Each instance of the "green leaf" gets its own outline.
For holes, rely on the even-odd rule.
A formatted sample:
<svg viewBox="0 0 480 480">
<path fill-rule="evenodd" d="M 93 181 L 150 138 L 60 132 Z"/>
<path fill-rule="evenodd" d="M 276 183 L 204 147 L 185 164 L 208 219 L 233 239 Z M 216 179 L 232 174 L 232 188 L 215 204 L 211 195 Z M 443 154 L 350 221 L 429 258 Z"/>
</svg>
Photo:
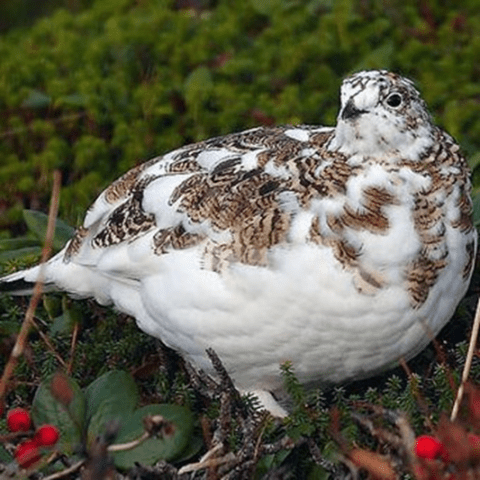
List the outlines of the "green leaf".
<svg viewBox="0 0 480 480">
<path fill-rule="evenodd" d="M 0 463 L 1 461 L 4 465 L 7 464 L 8 464 L 13 461 L 13 458 L 3 445 L 0 445 Z"/>
<path fill-rule="evenodd" d="M 48 216 L 42 212 L 31 210 L 23 210 L 23 217 L 30 231 L 35 234 L 40 241 L 44 242 L 48 221 Z M 60 250 L 71 237 L 74 234 L 75 230 L 60 219 L 56 219 L 55 232 L 53 243 L 53 248 L 56 250 Z"/>
<path fill-rule="evenodd" d="M 0 240 L 0 263 L 4 263 L 11 260 L 20 261 L 24 260 L 27 264 L 31 262 L 27 261 L 33 257 L 41 256 L 41 247 L 39 244 L 38 240 L 24 236 L 16 238 Z"/>
<path fill-rule="evenodd" d="M 0 251 L 0 263 L 6 262 L 12 260 L 27 260 L 31 257 L 36 257 L 41 255 L 42 248 L 39 246 L 35 247 L 29 247 L 21 248 L 9 251 Z"/>
<path fill-rule="evenodd" d="M 261 1 L 251 0 L 251 6 L 255 9 L 257 13 L 265 15 L 269 15 L 279 8 L 284 0 L 265 0 Z"/>
<path fill-rule="evenodd" d="M 359 63 L 355 66 L 354 70 L 358 71 L 367 69 L 390 68 L 391 63 L 393 58 L 394 58 L 395 46 L 393 42 L 389 40 L 385 42 L 381 45 L 364 56 Z"/>
<path fill-rule="evenodd" d="M 291 453 L 291 450 L 280 450 L 274 454 L 266 455 L 260 458 L 257 467 L 257 472 L 260 476 L 258 477 L 261 478 L 269 472 L 274 470 L 280 466 Z"/>
<path fill-rule="evenodd" d="M 84 95 L 77 93 L 72 94 L 61 97 L 55 101 L 55 108 L 66 107 L 71 107 L 75 108 L 84 107 L 86 104 L 86 98 Z"/>
<path fill-rule="evenodd" d="M 82 322 L 82 311 L 78 304 L 71 303 L 66 295 L 63 295 L 60 302 L 58 302 L 58 297 L 56 297 L 57 302 L 53 300 L 53 296 L 44 295 L 44 305 L 47 301 L 49 312 L 49 314 L 53 320 L 53 322 L 50 328 L 50 332 L 52 335 L 57 333 L 64 334 L 68 334 L 72 333 L 74 326 Z"/>
<path fill-rule="evenodd" d="M 194 110 L 200 108 L 201 103 L 207 100 L 213 88 L 213 82 L 210 70 L 204 66 L 200 66 L 191 72 L 187 78 L 184 85 L 185 91 L 185 99 L 188 105 L 192 107 Z"/>
<path fill-rule="evenodd" d="M 83 393 L 75 380 L 70 378 L 67 379 L 68 385 L 74 393 L 72 402 L 67 406 L 58 400 L 52 395 L 51 388 L 52 380 L 55 374 L 48 377 L 39 387 L 32 402 L 32 414 L 33 422 L 37 427 L 47 423 L 56 426 L 60 432 L 60 438 L 55 447 L 60 451 L 67 454 L 71 454 L 81 442 L 85 421 L 85 397 Z"/>
<path fill-rule="evenodd" d="M 131 375 L 127 372 L 114 370 L 107 373 L 98 378 L 88 386 L 85 392 L 87 404 L 87 417 L 88 425 L 87 442 L 88 444 L 99 435 L 103 433 L 107 422 L 114 421 L 121 421 L 130 416 L 137 404 L 139 399 L 138 389 Z"/>
<path fill-rule="evenodd" d="M 22 107 L 27 108 L 39 109 L 48 107 L 51 103 L 52 100 L 51 97 L 42 92 L 37 90 L 33 90 L 27 98 L 22 102 Z"/>
<path fill-rule="evenodd" d="M 71 333 L 76 323 L 72 317 L 69 312 L 64 312 L 64 313 L 54 318 L 53 322 L 50 329 L 50 333 L 53 335 L 58 334 L 67 334 Z"/>
<path fill-rule="evenodd" d="M 51 321 L 52 320 L 63 314 L 62 301 L 62 297 L 55 295 L 43 295 L 43 305 Z"/>
<path fill-rule="evenodd" d="M 330 472 L 327 471 L 318 465 L 313 465 L 308 475 L 307 480 L 327 480 L 332 477 L 331 476 Z"/>
<path fill-rule="evenodd" d="M 38 242 L 37 240 L 25 237 L 20 237 L 12 239 L 6 239 L 0 240 L 0 252 L 9 251 L 26 248 L 38 246 Z"/>
<path fill-rule="evenodd" d="M 11 335 L 15 335 L 19 332 L 20 326 L 19 322 L 15 321 L 11 321 L 4 319 L 0 322 L 0 337 L 1 335 L 4 339 L 5 338 Z"/>
<path fill-rule="evenodd" d="M 181 451 L 181 455 L 175 457 L 175 463 L 183 463 L 197 455 L 204 446 L 204 442 L 203 438 L 199 435 L 191 436 L 185 449 Z"/>
<path fill-rule="evenodd" d="M 472 200 L 473 204 L 473 222 L 476 228 L 480 227 L 480 193 L 478 193 L 474 195 Z"/>
<path fill-rule="evenodd" d="M 480 165 L 480 151 L 478 151 L 476 152 L 468 158 L 468 163 L 472 171 Z"/>
<path fill-rule="evenodd" d="M 171 460 L 183 453 L 189 444 L 192 435 L 193 427 L 193 416 L 191 411 L 185 407 L 176 405 L 164 404 L 151 404 L 136 410 L 120 431 L 115 444 L 125 443 L 139 438 L 144 433 L 143 418 L 148 415 L 161 415 L 175 425 L 175 431 L 171 436 L 163 438 L 149 438 L 134 449 L 115 453 L 113 455 L 114 461 L 116 466 L 122 469 L 127 469 L 134 466 L 135 462 L 147 465 L 151 465 L 160 460 Z"/>
</svg>

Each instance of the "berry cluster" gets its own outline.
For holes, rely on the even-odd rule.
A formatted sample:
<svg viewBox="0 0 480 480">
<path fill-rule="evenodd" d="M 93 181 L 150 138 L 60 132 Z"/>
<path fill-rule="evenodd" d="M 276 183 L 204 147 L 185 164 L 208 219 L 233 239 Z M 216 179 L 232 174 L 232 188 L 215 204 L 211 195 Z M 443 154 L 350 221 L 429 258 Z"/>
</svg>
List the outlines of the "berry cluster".
<svg viewBox="0 0 480 480">
<path fill-rule="evenodd" d="M 59 440 L 59 431 L 54 425 L 46 424 L 36 429 L 33 438 L 27 440 L 19 444 L 15 452 L 15 458 L 20 467 L 24 468 L 28 468 L 35 464 L 41 457 L 40 447 L 52 447 Z M 30 415 L 28 411 L 22 408 L 16 408 L 9 411 L 7 415 L 7 426 L 11 432 L 27 432 L 32 428 L 32 423 Z"/>
</svg>

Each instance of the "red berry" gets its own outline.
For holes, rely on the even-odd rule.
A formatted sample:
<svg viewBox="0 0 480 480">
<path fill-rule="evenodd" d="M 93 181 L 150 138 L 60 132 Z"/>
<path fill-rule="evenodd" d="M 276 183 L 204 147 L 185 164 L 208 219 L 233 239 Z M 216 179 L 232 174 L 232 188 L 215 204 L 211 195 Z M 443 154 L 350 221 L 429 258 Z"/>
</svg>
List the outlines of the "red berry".
<svg viewBox="0 0 480 480">
<path fill-rule="evenodd" d="M 47 424 L 38 428 L 33 438 L 33 442 L 35 442 L 37 446 L 52 446 L 58 441 L 59 437 L 59 433 L 58 429 L 54 426 L 49 424 Z"/>
<path fill-rule="evenodd" d="M 17 446 L 15 453 L 15 458 L 20 467 L 25 468 L 29 468 L 41 458 L 41 456 L 37 446 L 35 442 L 31 440 L 27 440 Z"/>
<path fill-rule="evenodd" d="M 428 459 L 434 459 L 442 453 L 443 449 L 443 444 L 439 440 L 434 437 L 427 435 L 417 437 L 415 448 L 415 453 L 419 458 Z"/>
<path fill-rule="evenodd" d="M 28 411 L 22 408 L 16 408 L 9 411 L 7 415 L 7 425 L 10 431 L 14 432 L 23 431 L 28 431 L 31 427 L 31 420 L 30 415 Z"/>
</svg>

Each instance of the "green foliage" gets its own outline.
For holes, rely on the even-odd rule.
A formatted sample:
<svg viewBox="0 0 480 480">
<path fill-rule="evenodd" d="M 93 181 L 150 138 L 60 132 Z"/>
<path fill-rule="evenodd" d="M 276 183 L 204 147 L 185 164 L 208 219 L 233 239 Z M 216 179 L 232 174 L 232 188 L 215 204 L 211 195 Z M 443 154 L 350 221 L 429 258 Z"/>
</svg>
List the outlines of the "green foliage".
<svg viewBox="0 0 480 480">
<path fill-rule="evenodd" d="M 294 373 L 294 368 L 293 364 L 289 360 L 281 365 L 281 371 L 283 378 L 284 385 L 285 389 L 294 403 L 296 408 L 303 408 L 306 399 L 305 391 L 303 385 L 299 382 Z"/>
<path fill-rule="evenodd" d="M 104 374 L 93 382 L 85 389 L 86 411 L 86 420 L 88 424 L 87 443 L 90 444 L 97 436 L 101 434 L 108 422 L 117 421 L 121 421 L 128 417 L 133 411 L 139 400 L 139 394 L 138 389 L 132 377 L 127 372 L 114 370 Z"/>
<path fill-rule="evenodd" d="M 11 266 L 18 266 L 24 264 L 32 263 L 39 258 L 45 237 L 48 223 L 48 216 L 42 212 L 31 210 L 23 210 L 23 218 L 28 229 L 27 235 L 13 239 L 0 239 L 0 263 L 9 261 Z M 54 236 L 52 244 L 54 251 L 60 250 L 73 235 L 74 229 L 58 218 L 55 224 Z"/>
<path fill-rule="evenodd" d="M 39 242 L 43 241 L 46 235 L 48 220 L 48 216 L 41 212 L 30 210 L 24 210 L 23 213 L 26 224 L 28 228 L 37 238 Z M 56 221 L 53 242 L 52 247 L 56 250 L 60 250 L 72 236 L 74 232 L 74 229 L 58 218 Z"/>
<path fill-rule="evenodd" d="M 60 430 L 60 439 L 56 446 L 57 451 L 71 455 L 85 440 L 87 449 L 91 447 L 96 438 L 106 433 L 111 422 L 118 422 L 120 428 L 114 442 L 116 446 L 139 439 L 145 431 L 144 418 L 153 415 L 160 415 L 167 421 L 173 423 L 173 431 L 144 441 L 134 448 L 115 453 L 113 457 L 116 466 L 125 469 L 132 467 L 135 462 L 150 465 L 160 460 L 170 460 L 183 454 L 192 438 L 193 428 L 193 414 L 184 406 L 161 404 L 151 404 L 135 410 L 139 397 L 137 386 L 129 374 L 122 371 L 110 371 L 95 380 L 83 392 L 75 381 L 63 376 L 65 383 L 54 374 L 47 377 L 37 390 L 32 405 L 32 417 L 36 425 L 53 424 Z"/>
<path fill-rule="evenodd" d="M 68 379 L 68 388 L 73 392 L 73 399 L 70 403 L 66 404 L 58 400 L 52 392 L 51 386 L 54 375 L 50 375 L 39 387 L 32 402 L 32 409 L 31 413 L 35 425 L 51 424 L 56 426 L 60 433 L 60 438 L 56 448 L 66 454 L 72 454 L 78 447 L 81 443 L 83 434 L 86 404 L 84 396 L 77 382 L 72 379 Z"/>
<path fill-rule="evenodd" d="M 476 168 L 480 147 L 480 114 L 477 60 L 480 46 L 476 33 L 480 27 L 480 16 L 474 0 L 438 7 L 435 2 L 424 8 L 414 1 L 366 2 L 309 0 L 229 2 L 222 0 L 209 9 L 208 2 L 198 2 L 198 9 L 184 9 L 174 0 L 129 1 L 98 0 L 77 14 L 59 9 L 48 18 L 37 21 L 29 30 L 10 30 L 0 38 L 0 136 L 0 181 L 5 187 L 0 192 L 0 199 L 4 208 L 0 228 L 15 234 L 22 229 L 19 210 L 34 205 L 46 210 L 51 184 L 51 171 L 56 167 L 64 173 L 60 217 L 77 225 L 87 206 L 110 181 L 141 161 L 192 141 L 249 127 L 263 122 L 332 124 L 335 120 L 340 80 L 347 74 L 363 68 L 390 68 L 416 78 L 438 121 L 460 140 Z"/>
<path fill-rule="evenodd" d="M 71 11 L 76 11 L 91 4 L 93 0 L 45 0 L 40 2 L 37 0 L 10 0 L 7 2 L 0 2 L 0 31 L 5 31 L 14 28 L 22 27 L 30 25 L 39 17 L 47 15 L 59 7 L 68 7 Z"/>
<path fill-rule="evenodd" d="M 116 440 L 116 444 L 126 443 L 140 437 L 144 430 L 142 419 L 149 415 L 160 415 L 175 424 L 175 431 L 171 435 L 159 438 L 152 438 L 148 439 L 138 447 L 126 451 L 115 453 L 114 456 L 115 465 L 120 468 L 125 469 L 133 467 L 136 462 L 145 465 L 152 465 L 160 459 L 169 460 L 176 458 L 186 450 L 192 438 L 193 428 L 193 416 L 190 410 L 185 407 L 177 405 L 161 404 L 163 405 L 148 405 L 138 409 L 128 418 L 121 429 Z"/>
</svg>

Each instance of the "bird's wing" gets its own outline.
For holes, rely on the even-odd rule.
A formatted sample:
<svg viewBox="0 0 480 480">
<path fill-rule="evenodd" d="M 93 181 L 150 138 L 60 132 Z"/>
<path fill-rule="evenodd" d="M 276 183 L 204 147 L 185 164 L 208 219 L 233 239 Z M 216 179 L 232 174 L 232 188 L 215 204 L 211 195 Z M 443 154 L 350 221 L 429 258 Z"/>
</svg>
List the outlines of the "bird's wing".
<svg viewBox="0 0 480 480">
<path fill-rule="evenodd" d="M 333 128 L 303 126 L 293 127 L 285 126 L 271 128 L 261 127 L 204 141 L 178 149 L 133 168 L 104 190 L 86 213 L 84 222 L 63 250 L 50 260 L 45 271 L 45 281 L 82 296 L 94 294 L 100 302 L 99 292 L 92 290 L 106 288 L 104 283 L 97 283 L 96 276 L 135 286 L 135 282 L 151 274 L 161 273 L 166 255 L 175 251 L 193 251 L 199 268 L 220 272 L 233 263 L 266 266 L 269 249 L 277 244 L 308 241 L 314 221 L 312 213 L 302 216 L 315 195 L 323 196 L 343 188 L 348 175 L 342 176 L 342 168 L 325 158 L 325 144 L 333 134 Z M 26 285 L 37 280 L 39 269 L 35 268 L 2 278 L 0 289 L 27 291 Z M 324 169 L 321 176 L 316 175 L 321 164 Z M 185 262 L 192 262 L 192 258 L 185 254 Z"/>
<path fill-rule="evenodd" d="M 85 220 L 65 250 L 64 261 L 124 272 L 133 278 L 142 274 L 138 268 L 148 271 L 161 256 L 173 250 L 185 249 L 201 245 L 206 269 L 218 270 L 226 263 L 236 261 L 249 264 L 265 264 L 267 251 L 272 246 L 286 240 L 292 217 L 291 208 L 298 207 L 302 200 L 289 198 L 289 193 L 302 191 L 301 179 L 307 175 L 305 164 L 306 159 L 311 159 L 311 175 L 320 161 L 319 152 L 334 130 L 315 127 L 286 127 L 266 128 L 262 127 L 213 139 L 184 147 L 145 163 L 129 171 L 103 191 L 87 213 Z M 142 260 L 135 266 L 134 257 Z"/>
</svg>

